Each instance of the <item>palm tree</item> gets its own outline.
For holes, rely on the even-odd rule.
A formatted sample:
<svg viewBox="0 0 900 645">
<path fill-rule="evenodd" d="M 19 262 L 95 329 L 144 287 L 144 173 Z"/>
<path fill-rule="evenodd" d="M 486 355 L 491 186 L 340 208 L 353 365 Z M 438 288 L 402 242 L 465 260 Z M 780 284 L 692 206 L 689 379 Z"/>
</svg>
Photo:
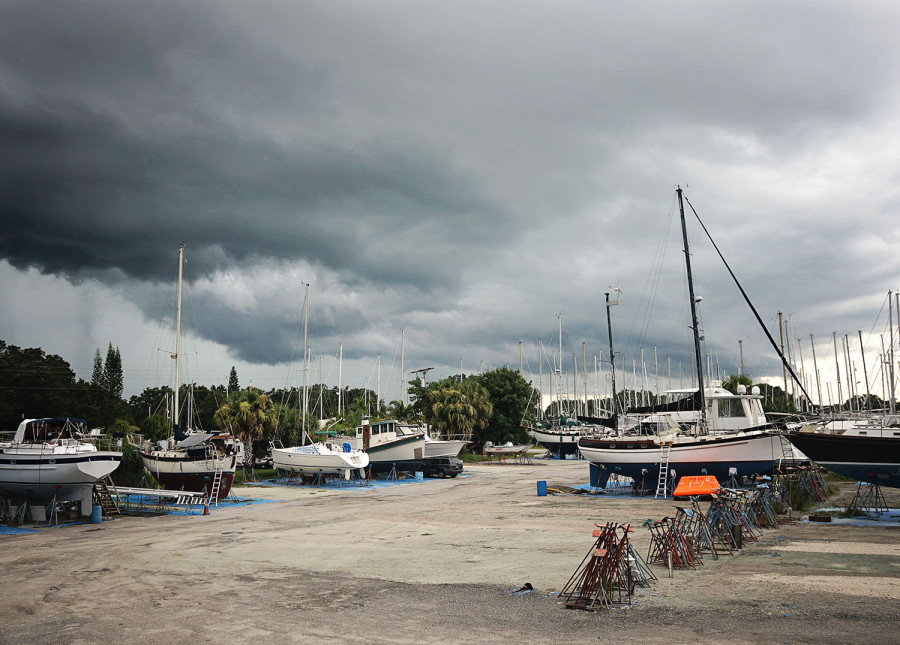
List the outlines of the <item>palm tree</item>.
<svg viewBox="0 0 900 645">
<path fill-rule="evenodd" d="M 214 424 L 220 429 L 229 429 L 245 446 L 245 463 L 252 464 L 252 442 L 254 437 L 262 437 L 276 427 L 277 421 L 277 411 L 274 405 L 266 395 L 254 389 L 248 389 L 230 395 L 228 402 L 217 410 L 214 416 Z"/>
<path fill-rule="evenodd" d="M 413 405 L 408 405 L 399 400 L 394 400 L 390 402 L 385 411 L 386 416 L 399 421 L 416 422 L 421 420 L 421 415 Z"/>
<path fill-rule="evenodd" d="M 476 383 L 465 382 L 453 384 L 449 383 L 429 391 L 426 407 L 427 412 L 426 417 L 441 436 L 471 438 L 475 426 L 485 427 L 492 413 L 492 406 L 483 387 Z"/>
</svg>

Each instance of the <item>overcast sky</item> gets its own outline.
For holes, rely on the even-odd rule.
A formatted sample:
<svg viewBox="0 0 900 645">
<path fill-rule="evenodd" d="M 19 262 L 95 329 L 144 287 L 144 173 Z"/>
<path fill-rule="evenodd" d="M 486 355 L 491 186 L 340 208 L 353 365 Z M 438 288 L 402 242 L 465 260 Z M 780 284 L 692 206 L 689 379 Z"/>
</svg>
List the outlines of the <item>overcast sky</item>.
<svg viewBox="0 0 900 645">
<path fill-rule="evenodd" d="M 680 184 L 776 338 L 779 310 L 792 323 L 796 362 L 813 374 L 810 334 L 814 334 L 824 398 L 836 368 L 832 333 L 848 336 L 857 380 L 863 381 L 858 331 L 863 331 L 869 380 L 880 392 L 879 357 L 887 331 L 886 293 L 900 287 L 900 38 L 900 8 L 893 2 L 447 2 L 237 1 L 69 2 L 9 0 L 0 5 L 0 290 L 0 339 L 62 355 L 81 378 L 89 379 L 94 351 L 111 343 L 122 352 L 127 395 L 170 382 L 174 284 L 179 243 L 186 248 L 185 345 L 193 366 L 188 379 L 207 385 L 224 383 L 233 364 L 243 385 L 298 385 L 304 283 L 310 283 L 311 380 L 343 385 L 377 387 L 381 354 L 381 394 L 387 400 L 399 398 L 401 329 L 405 371 L 431 366 L 430 379 L 510 365 L 532 372 L 554 360 L 561 312 L 564 370 L 572 372 L 572 353 L 610 369 L 604 293 L 618 286 L 621 304 L 611 309 L 617 362 L 629 370 L 644 356 L 647 374 L 691 372 L 690 321 L 675 190 Z M 739 371 L 742 345 L 745 369 L 755 379 L 781 383 L 781 365 L 688 207 L 695 278 L 709 363 L 723 374 Z"/>
</svg>

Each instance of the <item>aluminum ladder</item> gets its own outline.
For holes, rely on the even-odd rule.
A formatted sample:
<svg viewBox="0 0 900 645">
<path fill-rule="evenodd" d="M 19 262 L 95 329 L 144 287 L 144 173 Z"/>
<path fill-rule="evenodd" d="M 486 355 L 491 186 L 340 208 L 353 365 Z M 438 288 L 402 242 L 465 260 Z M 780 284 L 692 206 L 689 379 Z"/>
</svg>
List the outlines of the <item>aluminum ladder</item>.
<svg viewBox="0 0 900 645">
<path fill-rule="evenodd" d="M 779 433 L 780 446 L 782 451 L 782 455 L 778 464 L 778 470 L 784 473 L 784 465 L 793 466 L 797 464 L 794 456 L 793 446 L 789 440 L 783 433 Z"/>
<path fill-rule="evenodd" d="M 221 484 L 223 476 L 223 464 L 221 460 L 217 460 L 214 476 L 209 495 L 208 502 L 214 504 L 217 508 L 219 493 L 221 488 Z"/>
<path fill-rule="evenodd" d="M 669 460 L 672 443 L 664 441 L 660 447 L 660 457 L 658 481 L 655 498 L 659 498 L 661 494 L 663 499 L 667 499 L 668 473 Z"/>
</svg>

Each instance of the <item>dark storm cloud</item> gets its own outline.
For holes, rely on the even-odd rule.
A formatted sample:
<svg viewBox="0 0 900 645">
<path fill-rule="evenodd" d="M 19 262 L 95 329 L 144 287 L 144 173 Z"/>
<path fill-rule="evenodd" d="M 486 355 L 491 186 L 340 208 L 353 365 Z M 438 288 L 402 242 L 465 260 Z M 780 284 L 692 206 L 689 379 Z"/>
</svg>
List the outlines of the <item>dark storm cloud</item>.
<svg viewBox="0 0 900 645">
<path fill-rule="evenodd" d="M 430 3 L 198 2 L 9 2 L 0 7 L 0 218 L 0 259 L 65 278 L 79 288 L 95 280 L 151 316 L 173 271 L 178 244 L 184 241 L 204 336 L 251 363 L 283 362 L 296 336 L 300 282 L 312 282 L 320 341 L 363 359 L 386 351 L 399 328 L 406 328 L 409 353 L 445 366 L 481 358 L 498 365 L 515 359 L 517 340 L 555 345 L 557 312 L 563 311 L 564 354 L 606 347 L 604 292 L 614 285 L 625 290 L 613 321 L 625 356 L 658 345 L 661 355 L 674 354 L 685 330 L 681 240 L 671 218 L 675 185 L 681 184 L 768 322 L 778 310 L 797 312 L 798 327 L 826 318 L 855 327 L 861 302 L 878 301 L 898 273 L 897 183 L 898 11 L 893 5 L 815 2 L 735 4 L 699 2 L 645 5 L 478 2 Z M 746 308 L 696 224 L 689 223 L 709 352 L 733 355 L 736 338 L 749 338 Z"/>
<path fill-rule="evenodd" d="M 375 137 L 361 144 L 315 136 L 302 141 L 280 141 L 236 128 L 212 111 L 201 111 L 206 76 L 189 86 L 192 75 L 183 71 L 201 58 L 239 60 L 242 67 L 265 70 L 262 78 L 306 87 L 311 96 L 321 89 L 315 73 L 285 68 L 276 54 L 239 43 L 234 52 L 220 34 L 205 25 L 217 23 L 198 9 L 176 10 L 185 19 L 153 46 L 173 15 L 135 8 L 135 16 L 114 15 L 124 33 L 102 26 L 82 51 L 75 47 L 79 22 L 109 22 L 101 6 L 81 5 L 80 20 L 50 22 L 44 43 L 11 42 L 3 71 L 28 89 L 0 107 L 0 140 L 6 142 L 1 180 L 6 225 L 0 250 L 16 266 L 77 277 L 120 268 L 128 277 L 157 278 L 170 272 L 159 259 L 181 239 L 200 251 L 194 256 L 195 269 L 203 274 L 252 257 L 303 258 L 374 281 L 423 284 L 454 279 L 445 266 L 454 245 L 478 246 L 486 236 L 480 234 L 503 224 L 504 210 L 479 197 L 478 181 L 470 175 L 452 167 L 438 151 L 401 137 Z M 300 90 L 276 97 L 253 76 L 235 78 L 238 109 L 258 107 L 271 116 L 273 98 L 276 105 L 305 94 Z M 437 248 L 426 264 L 400 252 L 405 246 L 416 248 L 439 235 L 447 253 Z M 290 107 L 301 121 L 325 107 L 302 99 Z M 38 28 L 20 14 L 15 34 Z M 261 103 L 242 107 L 247 94 Z"/>
</svg>

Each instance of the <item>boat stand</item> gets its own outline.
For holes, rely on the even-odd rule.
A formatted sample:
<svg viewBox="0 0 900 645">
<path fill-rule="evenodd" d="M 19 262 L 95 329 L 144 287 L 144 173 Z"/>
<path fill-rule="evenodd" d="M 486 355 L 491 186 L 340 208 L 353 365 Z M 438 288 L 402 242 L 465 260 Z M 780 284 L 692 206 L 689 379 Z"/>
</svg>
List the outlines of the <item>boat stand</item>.
<svg viewBox="0 0 900 645">
<path fill-rule="evenodd" d="M 15 499 L 3 498 L 2 503 L 2 513 L 0 513 L 0 523 L 13 527 L 19 527 L 26 523 L 31 517 L 31 506 L 25 498 Z"/>
<path fill-rule="evenodd" d="M 856 495 L 848 508 L 848 513 L 851 517 L 857 515 L 873 515 L 880 516 L 888 512 L 887 504 L 882 489 L 877 481 L 873 476 L 867 484 L 859 483 Z"/>
<path fill-rule="evenodd" d="M 630 543 L 628 534 L 634 531 L 627 525 L 608 523 L 604 526 L 597 523 L 593 535 L 595 541 L 576 571 L 559 593 L 559 597 L 564 600 L 566 608 L 593 611 L 603 607 L 632 606 L 635 587 L 647 587 L 656 577 Z"/>
</svg>

